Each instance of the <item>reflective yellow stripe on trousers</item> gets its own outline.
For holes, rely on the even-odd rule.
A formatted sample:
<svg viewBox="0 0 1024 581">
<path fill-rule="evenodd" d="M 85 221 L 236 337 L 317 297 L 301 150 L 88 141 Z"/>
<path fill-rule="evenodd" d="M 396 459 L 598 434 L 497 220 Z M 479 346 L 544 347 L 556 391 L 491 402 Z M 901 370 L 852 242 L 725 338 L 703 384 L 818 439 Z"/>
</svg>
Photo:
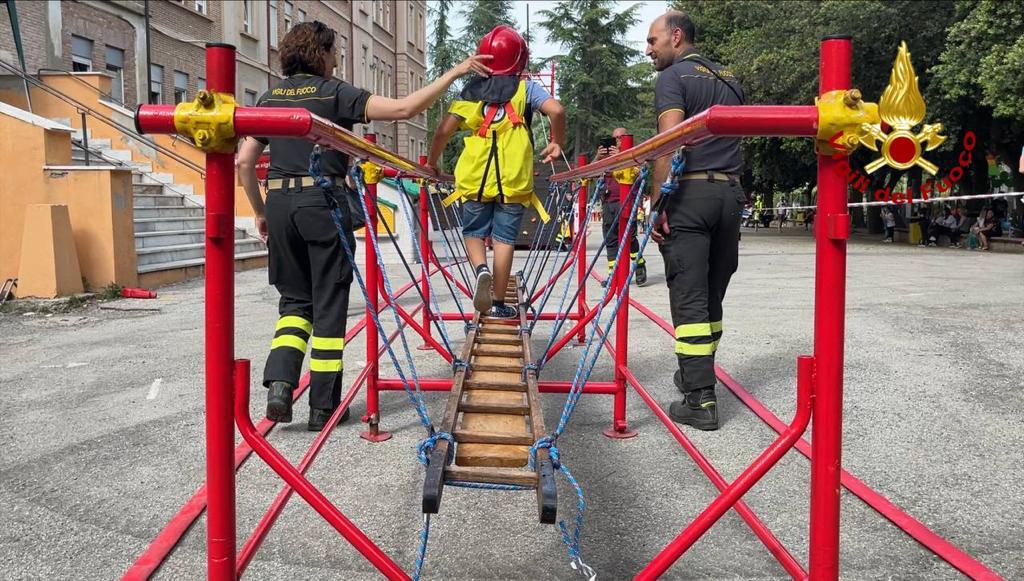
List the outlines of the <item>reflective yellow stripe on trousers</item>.
<svg viewBox="0 0 1024 581">
<path fill-rule="evenodd" d="M 704 343 L 698 344 L 689 342 L 685 339 L 708 337 L 712 336 L 712 323 L 703 323 L 693 323 L 678 325 L 675 330 L 676 341 L 675 352 L 677 355 L 700 356 L 706 356 L 714 354 L 718 342 Z"/>
<path fill-rule="evenodd" d="M 319 358 L 314 352 L 310 359 L 310 370 L 316 372 L 340 372 L 343 368 L 343 362 L 340 356 L 329 358 Z M 344 350 L 344 338 L 320 337 L 314 335 L 311 339 L 312 349 L 319 351 L 334 351 L 339 352 Z"/>
</svg>

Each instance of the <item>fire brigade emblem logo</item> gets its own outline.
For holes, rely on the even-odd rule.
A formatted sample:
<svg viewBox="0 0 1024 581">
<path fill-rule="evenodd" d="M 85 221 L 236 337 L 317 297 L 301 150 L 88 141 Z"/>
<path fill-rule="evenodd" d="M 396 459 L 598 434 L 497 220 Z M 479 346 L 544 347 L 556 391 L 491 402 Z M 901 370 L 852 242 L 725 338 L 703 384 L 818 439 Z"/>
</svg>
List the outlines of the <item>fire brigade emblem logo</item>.
<svg viewBox="0 0 1024 581">
<path fill-rule="evenodd" d="M 870 174 L 886 164 L 901 171 L 917 165 L 934 176 L 938 172 L 938 166 L 922 158 L 922 152 L 934 150 L 946 140 L 946 136 L 940 135 L 942 124 L 925 124 L 920 133 L 915 134 L 910 130 L 925 118 L 925 104 L 918 86 L 918 78 L 915 73 L 906 43 L 901 42 L 888 84 L 879 102 L 879 117 L 892 128 L 889 133 L 884 132 L 880 124 L 862 124 L 864 133 L 860 139 L 862 144 L 874 151 L 880 151 L 877 143 L 881 142 L 881 157 L 865 166 L 865 170 Z"/>
</svg>

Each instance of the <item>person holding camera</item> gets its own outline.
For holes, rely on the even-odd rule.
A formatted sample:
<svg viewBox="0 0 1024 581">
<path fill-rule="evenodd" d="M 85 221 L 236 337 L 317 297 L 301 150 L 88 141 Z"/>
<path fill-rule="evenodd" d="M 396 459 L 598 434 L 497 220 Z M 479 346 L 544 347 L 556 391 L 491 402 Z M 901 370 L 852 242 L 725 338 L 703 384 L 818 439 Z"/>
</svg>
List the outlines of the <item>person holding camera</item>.
<svg viewBox="0 0 1024 581">
<path fill-rule="evenodd" d="M 610 280 L 619 244 L 619 224 L 618 215 L 621 202 L 619 184 L 610 173 L 605 175 L 604 183 L 605 187 L 602 196 L 602 230 L 606 244 L 606 251 L 608 262 L 608 276 L 601 286 L 606 286 Z M 647 281 L 646 261 L 639 253 L 639 244 L 636 234 L 635 224 L 630 233 L 629 248 L 631 261 L 636 261 L 635 279 L 638 286 L 644 286 Z M 610 137 L 601 138 L 595 157 L 595 161 L 618 153 L 622 137 L 629 134 L 626 128 L 615 128 Z"/>
</svg>

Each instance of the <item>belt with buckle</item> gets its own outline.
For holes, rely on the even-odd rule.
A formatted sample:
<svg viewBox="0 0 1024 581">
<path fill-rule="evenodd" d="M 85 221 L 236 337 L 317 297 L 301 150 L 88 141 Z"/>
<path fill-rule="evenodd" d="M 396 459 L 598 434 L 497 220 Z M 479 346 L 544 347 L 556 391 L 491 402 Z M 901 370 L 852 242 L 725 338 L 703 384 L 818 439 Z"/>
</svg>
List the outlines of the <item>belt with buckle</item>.
<svg viewBox="0 0 1024 581">
<path fill-rule="evenodd" d="M 268 190 L 279 190 L 300 189 L 304 187 L 311 187 L 316 185 L 315 179 L 310 176 L 305 176 L 301 177 L 268 179 L 267 183 Z M 333 176 L 327 176 L 328 181 L 332 182 L 332 185 L 336 183 L 336 178 Z"/>
<path fill-rule="evenodd" d="M 721 181 L 727 182 L 730 181 L 739 181 L 739 175 L 732 175 L 719 172 L 709 171 L 695 171 L 693 172 L 685 173 L 678 178 L 682 181 L 685 180 L 706 180 L 710 182 Z"/>
</svg>

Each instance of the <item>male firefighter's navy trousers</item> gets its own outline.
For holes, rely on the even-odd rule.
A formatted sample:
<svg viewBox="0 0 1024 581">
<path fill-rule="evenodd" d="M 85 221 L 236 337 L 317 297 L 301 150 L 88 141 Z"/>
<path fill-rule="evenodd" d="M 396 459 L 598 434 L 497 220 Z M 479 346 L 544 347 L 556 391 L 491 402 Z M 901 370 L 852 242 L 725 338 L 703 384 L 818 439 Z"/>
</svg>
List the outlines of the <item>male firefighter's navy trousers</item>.
<svg viewBox="0 0 1024 581">
<path fill-rule="evenodd" d="M 671 233 L 660 247 L 664 260 L 675 335 L 675 351 L 683 378 L 683 392 L 688 392 L 715 386 L 714 356 L 722 334 L 722 304 L 730 278 L 737 268 L 740 213 L 746 199 L 737 179 L 711 181 L 703 177 L 698 179 L 680 181 L 678 190 L 667 199 L 665 210 Z"/>
<path fill-rule="evenodd" d="M 619 232 L 620 218 L 619 209 L 622 202 L 603 200 L 602 205 L 602 231 L 604 238 L 607 242 L 606 247 L 606 252 L 610 274 L 617 257 L 617 253 L 619 245 Z M 639 243 L 636 236 L 636 221 L 630 232 L 629 243 L 629 255 L 631 260 L 640 264 L 645 264 L 643 257 L 639 257 Z M 623 209 L 624 213 L 632 210 L 632 204 L 628 207 Z M 618 187 L 617 182 L 612 187 Z"/>
<path fill-rule="evenodd" d="M 333 409 L 340 403 L 341 379 L 350 287 L 353 277 L 353 271 L 330 213 L 331 209 L 321 188 L 314 186 L 294 186 L 268 192 L 266 206 L 269 258 L 269 280 L 280 291 L 279 318 L 264 372 L 264 386 L 273 381 L 283 381 L 297 386 L 307 345 L 310 349 L 310 408 Z M 348 208 L 341 192 L 337 190 L 336 200 L 342 209 L 342 224 L 351 249 L 356 251 Z"/>
</svg>

